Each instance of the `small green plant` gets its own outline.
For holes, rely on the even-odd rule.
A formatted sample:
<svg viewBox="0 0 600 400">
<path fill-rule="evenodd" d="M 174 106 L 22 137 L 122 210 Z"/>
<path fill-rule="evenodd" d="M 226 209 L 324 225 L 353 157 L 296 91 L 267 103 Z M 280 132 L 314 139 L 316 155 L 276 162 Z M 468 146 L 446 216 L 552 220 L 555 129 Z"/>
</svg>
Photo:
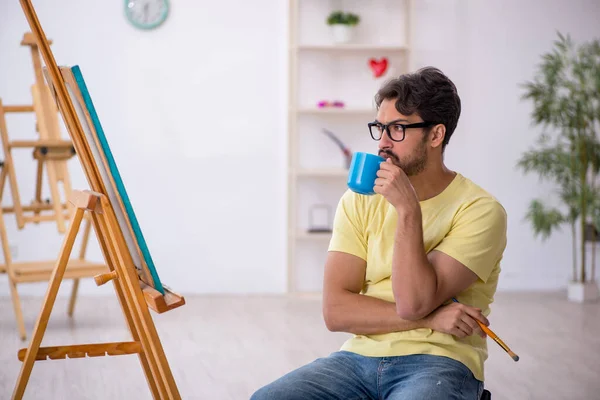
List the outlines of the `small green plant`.
<svg viewBox="0 0 600 400">
<path fill-rule="evenodd" d="M 341 25 L 356 26 L 360 22 L 360 18 L 358 15 L 349 12 L 345 13 L 341 11 L 334 11 L 328 16 L 327 21 L 327 25 Z"/>
<path fill-rule="evenodd" d="M 546 239 L 564 223 L 570 226 L 572 235 L 573 281 L 583 283 L 589 280 L 593 281 L 595 272 L 595 245 L 592 249 L 591 274 L 586 275 L 586 239 L 595 243 L 597 232 L 600 228 L 600 185 L 598 177 L 600 173 L 600 143 L 597 136 L 600 131 L 600 41 L 595 40 L 576 46 L 570 37 L 558 33 L 558 39 L 554 43 L 553 50 L 541 56 L 542 61 L 533 80 L 522 85 L 525 90 L 523 98 L 533 102 L 532 117 L 534 124 L 543 127 L 544 131 L 538 142 L 537 147 L 524 153 L 518 162 L 518 166 L 526 173 L 535 172 L 543 179 L 556 184 L 559 203 L 558 207 L 550 206 L 546 200 L 536 199 L 531 201 L 526 217 L 531 223 L 535 235 Z M 579 254 L 579 267 L 576 261 Z"/>
</svg>

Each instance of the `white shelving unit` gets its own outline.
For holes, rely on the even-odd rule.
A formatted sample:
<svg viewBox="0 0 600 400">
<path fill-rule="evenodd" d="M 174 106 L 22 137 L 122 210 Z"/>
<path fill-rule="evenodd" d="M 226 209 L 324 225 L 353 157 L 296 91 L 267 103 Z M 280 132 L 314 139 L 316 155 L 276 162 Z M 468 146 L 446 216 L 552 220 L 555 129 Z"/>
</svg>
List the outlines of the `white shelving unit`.
<svg viewBox="0 0 600 400">
<path fill-rule="evenodd" d="M 413 0 L 289 0 L 289 90 L 288 145 L 288 291 L 294 293 L 313 293 L 321 291 L 324 264 L 331 235 L 327 232 L 310 232 L 311 210 L 321 212 L 319 226 L 331 226 L 339 198 L 345 192 L 348 173 L 342 151 L 321 131 L 325 128 L 333 132 L 353 151 L 375 152 L 378 144 L 368 135 L 367 124 L 376 117 L 372 98 L 385 80 L 410 70 L 411 34 Z M 345 44 L 335 44 L 326 21 L 330 13 L 338 10 L 355 13 L 361 17 L 353 41 Z M 389 65 L 386 74 L 375 79 L 367 60 L 388 57 Z M 344 108 L 318 108 L 319 101 L 343 101 Z"/>
<path fill-rule="evenodd" d="M 361 52 L 384 51 L 398 51 L 403 52 L 409 49 L 405 46 L 383 45 L 355 44 L 336 44 L 310 45 L 301 45 L 296 46 L 297 49 L 307 51 L 316 51 L 339 52 Z"/>
</svg>

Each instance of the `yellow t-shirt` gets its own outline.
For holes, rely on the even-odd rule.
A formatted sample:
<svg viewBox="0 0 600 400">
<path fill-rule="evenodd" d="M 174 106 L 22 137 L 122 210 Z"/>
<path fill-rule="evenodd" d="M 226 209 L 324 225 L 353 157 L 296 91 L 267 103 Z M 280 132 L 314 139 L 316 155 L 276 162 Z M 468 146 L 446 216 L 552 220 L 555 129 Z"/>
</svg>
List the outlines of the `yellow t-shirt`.
<svg viewBox="0 0 600 400">
<path fill-rule="evenodd" d="M 439 195 L 421 202 L 425 251 L 439 250 L 458 260 L 477 274 L 480 279 L 456 297 L 459 302 L 480 308 L 487 317 L 497 286 L 501 261 L 506 244 L 507 219 L 505 210 L 497 200 L 480 187 L 459 173 Z M 397 218 L 396 209 L 381 195 L 365 196 L 347 190 L 341 198 L 336 211 L 329 250 L 350 253 L 367 261 L 366 277 L 361 294 L 394 302 L 391 280 L 393 247 Z M 462 339 L 443 333 L 424 328 L 414 330 L 372 335 L 355 335 L 344 343 L 341 349 L 368 356 L 392 356 L 416 354 L 430 354 L 450 357 L 464 363 L 480 381 L 484 380 L 484 362 L 487 358 L 487 341 L 476 334 Z"/>
</svg>

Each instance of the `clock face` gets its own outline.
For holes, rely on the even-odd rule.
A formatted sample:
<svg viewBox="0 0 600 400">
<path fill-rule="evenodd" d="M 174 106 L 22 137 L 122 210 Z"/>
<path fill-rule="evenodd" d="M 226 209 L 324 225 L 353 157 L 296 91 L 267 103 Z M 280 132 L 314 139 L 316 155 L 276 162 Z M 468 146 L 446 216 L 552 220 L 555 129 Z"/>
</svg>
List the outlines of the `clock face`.
<svg viewBox="0 0 600 400">
<path fill-rule="evenodd" d="M 135 27 L 142 29 L 152 29 L 162 24 L 166 20 L 169 10 L 169 5 L 168 0 L 125 0 L 125 12 L 128 19 Z"/>
</svg>

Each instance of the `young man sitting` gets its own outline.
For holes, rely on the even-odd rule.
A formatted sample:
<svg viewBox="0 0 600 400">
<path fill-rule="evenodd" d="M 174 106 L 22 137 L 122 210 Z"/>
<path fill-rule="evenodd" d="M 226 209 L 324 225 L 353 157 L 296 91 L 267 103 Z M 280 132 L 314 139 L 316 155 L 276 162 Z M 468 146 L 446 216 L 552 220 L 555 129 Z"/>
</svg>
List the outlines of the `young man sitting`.
<svg viewBox="0 0 600 400">
<path fill-rule="evenodd" d="M 479 399 L 483 390 L 484 362 L 487 357 L 486 337 L 475 320 L 488 324 L 487 315 L 496 290 L 506 239 L 507 218 L 504 208 L 493 196 L 461 174 L 451 170 L 444 164 L 444 152 L 457 125 L 461 111 L 461 103 L 455 85 L 437 68 L 424 68 L 414 73 L 403 75 L 386 83 L 376 95 L 377 119 L 368 125 L 370 134 L 379 144 L 379 154 L 387 160 L 379 168 L 373 196 L 360 195 L 348 190 L 341 198 L 335 215 L 334 228 L 325 268 L 323 294 L 323 315 L 328 329 L 354 334 L 338 351 L 292 371 L 257 391 L 251 399 L 305 400 L 312 399 L 397 399 L 410 400 Z"/>
</svg>

